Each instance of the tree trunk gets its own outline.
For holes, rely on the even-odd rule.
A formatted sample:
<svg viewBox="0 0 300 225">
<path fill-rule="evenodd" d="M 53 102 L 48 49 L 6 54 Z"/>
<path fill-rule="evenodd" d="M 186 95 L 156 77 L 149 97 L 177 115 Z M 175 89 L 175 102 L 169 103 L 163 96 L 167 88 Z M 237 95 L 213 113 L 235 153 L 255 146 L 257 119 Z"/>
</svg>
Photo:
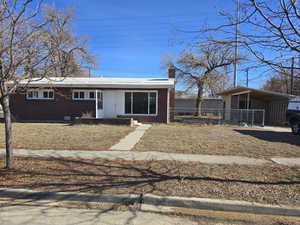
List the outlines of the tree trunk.
<svg viewBox="0 0 300 225">
<path fill-rule="evenodd" d="M 5 168 L 8 169 L 12 169 L 13 165 L 13 157 L 12 138 L 12 130 L 11 115 L 9 103 L 9 96 L 7 95 L 5 96 L 3 96 L 2 102 L 2 106 L 4 115 L 5 125 L 5 132 L 6 150 L 6 159 L 5 164 L 6 162 Z"/>
<path fill-rule="evenodd" d="M 198 90 L 196 102 L 196 116 L 201 116 L 202 112 L 201 113 L 202 109 L 202 105 L 203 89 L 203 85 L 201 84 L 198 85 Z"/>
</svg>

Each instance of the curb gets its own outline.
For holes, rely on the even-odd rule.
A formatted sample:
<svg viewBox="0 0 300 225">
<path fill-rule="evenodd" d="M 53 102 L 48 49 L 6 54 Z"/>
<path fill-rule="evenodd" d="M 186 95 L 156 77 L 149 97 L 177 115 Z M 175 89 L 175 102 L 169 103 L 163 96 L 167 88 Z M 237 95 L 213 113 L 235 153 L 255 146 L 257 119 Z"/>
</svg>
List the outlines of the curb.
<svg viewBox="0 0 300 225">
<path fill-rule="evenodd" d="M 141 204 L 141 210 L 153 210 L 165 212 L 164 207 L 170 212 L 174 208 L 178 209 L 178 208 L 206 210 L 216 211 L 235 212 L 257 214 L 300 217 L 300 207 L 280 206 L 271 205 L 241 201 L 225 200 L 201 198 L 170 197 L 163 197 L 150 194 L 140 195 L 125 194 L 123 195 L 101 194 L 78 193 L 70 192 L 46 192 L 34 191 L 23 189 L 14 189 L 0 188 L 0 198 L 21 199 L 41 201 L 49 200 L 66 201 L 75 201 L 95 203 L 110 203 L 128 205 Z"/>
<path fill-rule="evenodd" d="M 151 194 L 147 194 L 143 196 L 143 203 L 151 205 L 160 206 L 174 207 L 183 208 L 194 209 L 207 210 L 218 211 L 235 212 L 257 214 L 271 215 L 286 216 L 295 216 L 300 217 L 300 207 L 280 206 L 270 205 L 243 201 L 227 200 L 212 199 L 202 198 L 196 198 L 174 197 L 164 197 L 156 196 Z"/>
</svg>

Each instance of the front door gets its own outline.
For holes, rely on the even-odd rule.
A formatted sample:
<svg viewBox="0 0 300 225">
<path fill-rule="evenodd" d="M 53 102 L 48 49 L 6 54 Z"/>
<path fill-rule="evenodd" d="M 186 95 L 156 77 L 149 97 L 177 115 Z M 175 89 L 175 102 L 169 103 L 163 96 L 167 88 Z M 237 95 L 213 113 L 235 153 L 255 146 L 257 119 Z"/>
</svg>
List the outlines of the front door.
<svg viewBox="0 0 300 225">
<path fill-rule="evenodd" d="M 104 114 L 103 109 L 103 92 L 100 90 L 96 90 L 96 118 L 103 118 Z"/>
</svg>

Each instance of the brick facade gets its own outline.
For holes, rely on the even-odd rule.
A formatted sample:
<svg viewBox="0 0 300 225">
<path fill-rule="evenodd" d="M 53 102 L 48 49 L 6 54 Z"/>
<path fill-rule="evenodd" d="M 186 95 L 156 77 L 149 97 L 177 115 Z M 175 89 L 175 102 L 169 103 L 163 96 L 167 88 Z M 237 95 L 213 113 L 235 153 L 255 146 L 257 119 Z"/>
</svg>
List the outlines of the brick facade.
<svg viewBox="0 0 300 225">
<path fill-rule="evenodd" d="M 36 120 L 41 121 L 63 121 L 65 116 L 69 116 L 73 119 L 76 117 L 81 117 L 85 113 L 91 113 L 95 118 L 95 100 L 89 100 L 77 101 L 72 99 L 72 88 L 54 88 L 55 93 L 54 100 L 26 100 L 26 93 L 16 93 L 11 95 L 10 99 L 11 111 L 14 119 L 21 121 L 31 120 L 32 121 Z M 121 117 L 132 118 L 137 120 L 141 122 L 157 122 L 166 123 L 168 118 L 167 114 L 168 112 L 168 89 L 158 89 L 158 114 L 155 116 L 138 116 L 140 115 L 132 116 L 120 115 Z M 90 90 L 90 88 L 86 88 Z"/>
</svg>

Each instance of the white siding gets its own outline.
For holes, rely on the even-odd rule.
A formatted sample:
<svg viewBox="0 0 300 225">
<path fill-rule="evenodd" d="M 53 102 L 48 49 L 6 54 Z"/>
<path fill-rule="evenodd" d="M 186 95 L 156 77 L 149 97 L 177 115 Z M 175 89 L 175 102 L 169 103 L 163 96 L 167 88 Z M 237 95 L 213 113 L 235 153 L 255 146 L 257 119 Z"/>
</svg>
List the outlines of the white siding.
<svg viewBox="0 0 300 225">
<path fill-rule="evenodd" d="M 103 93 L 103 100 L 104 118 L 113 118 L 118 116 L 119 115 L 123 115 L 124 113 L 124 102 L 125 100 L 124 95 L 124 91 L 116 90 L 104 90 Z"/>
</svg>

